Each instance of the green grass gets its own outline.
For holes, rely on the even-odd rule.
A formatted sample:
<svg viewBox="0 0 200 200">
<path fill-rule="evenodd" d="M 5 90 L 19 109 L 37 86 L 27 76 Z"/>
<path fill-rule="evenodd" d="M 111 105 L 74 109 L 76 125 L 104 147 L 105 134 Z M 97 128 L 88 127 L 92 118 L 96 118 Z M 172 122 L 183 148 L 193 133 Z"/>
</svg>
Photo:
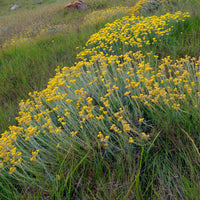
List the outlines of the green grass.
<svg viewBox="0 0 200 200">
<path fill-rule="evenodd" d="M 198 152 L 200 148 L 199 123 L 200 113 L 190 107 L 191 99 L 185 102 L 186 112 L 175 112 L 169 108 L 151 110 L 141 104 L 131 104 L 125 97 L 122 101 L 133 114 L 129 117 L 134 121 L 134 117 L 140 115 L 145 116 L 145 125 L 138 128 L 154 133 L 147 145 L 139 144 L 128 145 L 125 141 L 127 136 L 117 138 L 115 145 L 109 148 L 99 147 L 93 136 L 84 131 L 79 139 L 73 139 L 67 133 L 60 137 L 43 134 L 29 143 L 21 136 L 17 141 L 18 148 L 24 153 L 26 161 L 20 167 L 17 176 L 10 176 L 5 168 L 0 174 L 0 199 L 87 199 L 109 200 L 114 199 L 124 200 L 141 199 L 168 199 L 172 200 L 179 199 L 198 200 L 200 196 L 200 156 Z M 70 67 L 77 61 L 76 56 L 83 48 L 90 35 L 96 32 L 105 25 L 106 21 L 80 28 L 82 18 L 87 13 L 76 11 L 69 12 L 56 10 L 57 16 L 51 19 L 57 24 L 69 20 L 71 25 L 67 33 L 60 32 L 35 38 L 29 42 L 7 47 L 0 51 L 0 133 L 8 129 L 10 125 L 17 124 L 15 118 L 19 110 L 18 106 L 19 100 L 29 98 L 27 93 L 44 89 L 49 79 L 55 75 L 55 69 L 58 65 Z M 200 54 L 200 36 L 200 6 L 197 0 L 178 1 L 171 1 L 168 8 L 172 13 L 177 10 L 190 11 L 192 17 L 182 23 L 176 25 L 171 35 L 157 44 L 150 47 L 139 49 L 144 53 L 152 51 L 154 55 L 158 55 L 158 63 L 163 57 L 171 56 L 172 60 L 176 60 L 187 55 L 198 58 Z M 88 2 L 90 11 L 108 8 L 114 5 L 131 5 L 131 1 L 120 1 L 92 0 Z M 39 162 L 27 162 L 32 151 L 41 147 L 41 157 Z M 161 6 L 155 11 L 142 13 L 146 15 L 160 15 L 166 13 L 166 6 Z M 91 96 L 103 92 L 103 87 L 92 91 Z M 60 141 L 60 148 L 53 148 L 55 141 Z M 117 110 L 119 102 L 113 102 L 113 107 Z M 118 53 L 121 54 L 134 49 L 129 48 Z M 50 115 L 57 121 L 56 111 Z M 5 8 L 6 4 L 0 1 L 0 8 Z M 23 9 L 33 9 L 26 3 Z M 51 109 L 52 105 L 46 103 L 45 107 Z M 88 122 L 88 129 L 93 128 Z M 155 66 L 154 59 L 150 65 Z M 54 1 L 47 1 L 43 4 L 47 4 Z M 120 90 L 124 91 L 124 84 Z M 98 130 L 95 125 L 93 129 Z M 74 116 L 75 125 L 76 121 Z"/>
<path fill-rule="evenodd" d="M 197 36 L 200 34 L 200 16 L 196 15 L 185 22 L 178 25 L 175 31 L 169 39 L 159 44 L 160 45 L 156 47 L 152 50 L 156 53 L 161 57 L 165 57 L 169 55 L 174 59 L 178 58 L 179 57 L 183 57 L 187 55 L 194 57 L 199 57 L 200 55 L 199 44 L 200 46 L 200 37 Z"/>
</svg>

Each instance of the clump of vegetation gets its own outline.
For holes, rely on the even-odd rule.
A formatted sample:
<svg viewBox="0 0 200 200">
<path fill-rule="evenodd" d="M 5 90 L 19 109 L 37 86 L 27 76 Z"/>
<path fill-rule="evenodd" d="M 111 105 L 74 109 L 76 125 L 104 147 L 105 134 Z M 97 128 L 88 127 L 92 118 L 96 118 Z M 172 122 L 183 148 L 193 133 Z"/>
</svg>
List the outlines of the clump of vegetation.
<svg viewBox="0 0 200 200">
<path fill-rule="evenodd" d="M 37 199 L 49 198 L 54 199 L 141 199 L 158 198 L 185 199 L 198 199 L 199 195 L 200 167 L 199 139 L 200 93 L 200 58 L 186 55 L 184 57 L 175 59 L 160 53 L 161 46 L 170 42 L 177 36 L 177 32 L 188 25 L 192 17 L 186 12 L 179 11 L 174 14 L 154 15 L 147 17 L 133 15 L 119 19 L 107 25 L 91 36 L 83 49 L 77 56 L 79 60 L 70 67 L 57 67 L 55 76 L 50 79 L 45 90 L 29 92 L 29 99 L 21 101 L 17 125 L 9 126 L 9 130 L 2 133 L 0 140 L 1 195 L 2 199 L 28 199 L 33 196 Z M 139 1 L 133 10 L 139 11 L 151 2 Z"/>
<path fill-rule="evenodd" d="M 167 13 L 161 17 L 154 16 L 146 17 L 139 17 L 133 16 L 129 17 L 125 17 L 120 20 L 117 20 L 113 23 L 107 25 L 98 32 L 92 35 L 86 44 L 86 48 L 78 54 L 77 58 L 83 60 L 89 56 L 94 55 L 100 52 L 110 55 L 116 55 L 121 53 L 119 52 L 127 51 L 127 49 L 134 49 L 136 52 L 140 48 L 146 49 L 148 46 L 150 50 L 150 48 L 157 43 L 165 39 L 168 35 L 173 33 L 173 30 L 176 23 L 185 21 L 189 17 L 189 13 L 176 12 L 175 14 L 171 14 Z"/>
</svg>

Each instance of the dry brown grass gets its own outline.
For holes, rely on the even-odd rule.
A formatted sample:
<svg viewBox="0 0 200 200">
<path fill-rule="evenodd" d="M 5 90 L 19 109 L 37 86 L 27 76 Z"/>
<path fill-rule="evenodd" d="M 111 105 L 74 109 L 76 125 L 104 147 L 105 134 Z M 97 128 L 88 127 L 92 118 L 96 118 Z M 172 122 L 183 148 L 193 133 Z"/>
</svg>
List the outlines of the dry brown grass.
<svg viewBox="0 0 200 200">
<path fill-rule="evenodd" d="M 55 3 L 50 5 L 46 5 L 41 7 L 37 9 L 24 11 L 19 10 L 16 12 L 7 16 L 7 15 L 1 17 L 0 20 L 0 25 L 1 27 L 7 27 L 3 32 L 3 28 L 2 28 L 1 35 L 3 40 L 7 39 L 23 32 L 33 25 L 37 25 L 38 27 L 44 24 L 48 24 L 56 19 L 60 19 L 59 20 L 63 19 L 60 14 L 61 13 L 63 8 L 66 3 L 62 2 L 63 3 Z"/>
</svg>

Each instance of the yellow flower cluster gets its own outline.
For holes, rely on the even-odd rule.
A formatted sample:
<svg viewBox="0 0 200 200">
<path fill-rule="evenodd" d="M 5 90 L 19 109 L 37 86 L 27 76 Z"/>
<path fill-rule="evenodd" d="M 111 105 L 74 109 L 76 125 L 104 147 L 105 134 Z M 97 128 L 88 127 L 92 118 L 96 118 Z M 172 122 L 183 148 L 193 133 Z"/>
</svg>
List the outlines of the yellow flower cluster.
<svg viewBox="0 0 200 200">
<path fill-rule="evenodd" d="M 10 167 L 10 173 L 13 173 L 16 168 L 15 166 L 20 164 L 21 162 L 21 152 L 16 149 L 15 143 L 17 139 L 18 135 L 20 135 L 20 131 L 23 129 L 20 127 L 12 126 L 11 125 L 9 133 L 8 131 L 5 131 L 2 135 L 1 133 L 0 144 L 0 168 L 1 168 L 5 165 L 2 163 L 9 163 Z"/>
<path fill-rule="evenodd" d="M 36 162 L 36 156 L 38 155 L 39 151 L 39 149 L 35 151 L 32 151 L 32 158 L 30 158 L 30 161 L 32 161 Z"/>
<path fill-rule="evenodd" d="M 100 52 L 104 52 L 104 55 L 108 54 L 110 55 L 114 54 L 115 55 L 120 53 L 120 49 L 128 48 L 132 48 L 136 49 L 154 44 L 170 34 L 173 30 L 173 25 L 178 22 L 182 22 L 183 21 L 190 16 L 189 13 L 183 13 L 179 11 L 174 14 L 170 14 L 168 13 L 159 17 L 158 16 L 142 17 L 137 16 L 125 17 L 112 23 L 108 24 L 98 32 L 92 35 L 86 44 L 86 48 L 81 52 L 77 56 L 78 59 L 84 59 Z"/>
<path fill-rule="evenodd" d="M 19 125 L 10 127 L 10 131 L 3 133 L 0 139 L 0 166 L 3 167 L 3 163 L 10 164 L 10 173 L 14 172 L 15 166 L 22 162 L 22 154 L 18 149 L 18 141 L 24 138 L 24 142 L 30 143 L 34 138 L 43 137 L 52 137 L 55 141 L 55 150 L 57 146 L 63 139 L 63 135 L 67 135 L 74 139 L 83 140 L 85 132 L 88 137 L 95 138 L 105 146 L 109 146 L 109 143 L 117 138 L 122 136 L 127 139 L 127 143 L 132 143 L 136 141 L 148 140 L 150 134 L 145 132 L 141 129 L 140 125 L 144 120 L 143 116 L 134 116 L 128 105 L 132 105 L 136 109 L 139 105 L 146 106 L 149 110 L 158 109 L 163 110 L 170 109 L 174 112 L 181 112 L 189 107 L 195 109 L 199 112 L 200 82 L 200 75 L 199 71 L 200 59 L 191 58 L 187 56 L 173 63 L 169 56 L 164 58 L 158 66 L 151 66 L 149 60 L 154 59 L 150 52 L 146 57 L 139 52 L 130 52 L 123 55 L 107 56 L 100 54 L 93 56 L 89 62 L 81 61 L 70 68 L 65 67 L 61 69 L 58 66 L 56 76 L 50 80 L 46 89 L 40 92 L 35 92 L 31 94 L 32 100 L 28 100 L 20 103 L 20 110 L 18 119 Z M 35 161 L 39 151 L 39 148 L 37 151 L 30 153 L 30 160 Z M 61 141 L 58 139 L 61 134 Z"/>
</svg>

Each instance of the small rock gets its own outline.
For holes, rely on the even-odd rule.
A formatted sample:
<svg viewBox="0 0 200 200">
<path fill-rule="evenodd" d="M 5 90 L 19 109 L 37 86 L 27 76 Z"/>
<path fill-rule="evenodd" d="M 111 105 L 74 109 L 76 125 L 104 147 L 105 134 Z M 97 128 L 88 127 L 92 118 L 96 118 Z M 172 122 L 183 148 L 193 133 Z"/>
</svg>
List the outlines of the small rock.
<svg viewBox="0 0 200 200">
<path fill-rule="evenodd" d="M 42 4 L 42 2 L 41 1 L 37 1 L 33 4 Z"/>
<path fill-rule="evenodd" d="M 14 5 L 9 9 L 11 10 L 15 10 L 19 8 L 20 8 L 20 6 L 16 4 Z"/>
<path fill-rule="evenodd" d="M 80 0 L 76 0 L 68 4 L 63 8 L 67 9 L 71 9 L 84 10 L 88 9 L 87 3 L 84 2 Z"/>
</svg>

